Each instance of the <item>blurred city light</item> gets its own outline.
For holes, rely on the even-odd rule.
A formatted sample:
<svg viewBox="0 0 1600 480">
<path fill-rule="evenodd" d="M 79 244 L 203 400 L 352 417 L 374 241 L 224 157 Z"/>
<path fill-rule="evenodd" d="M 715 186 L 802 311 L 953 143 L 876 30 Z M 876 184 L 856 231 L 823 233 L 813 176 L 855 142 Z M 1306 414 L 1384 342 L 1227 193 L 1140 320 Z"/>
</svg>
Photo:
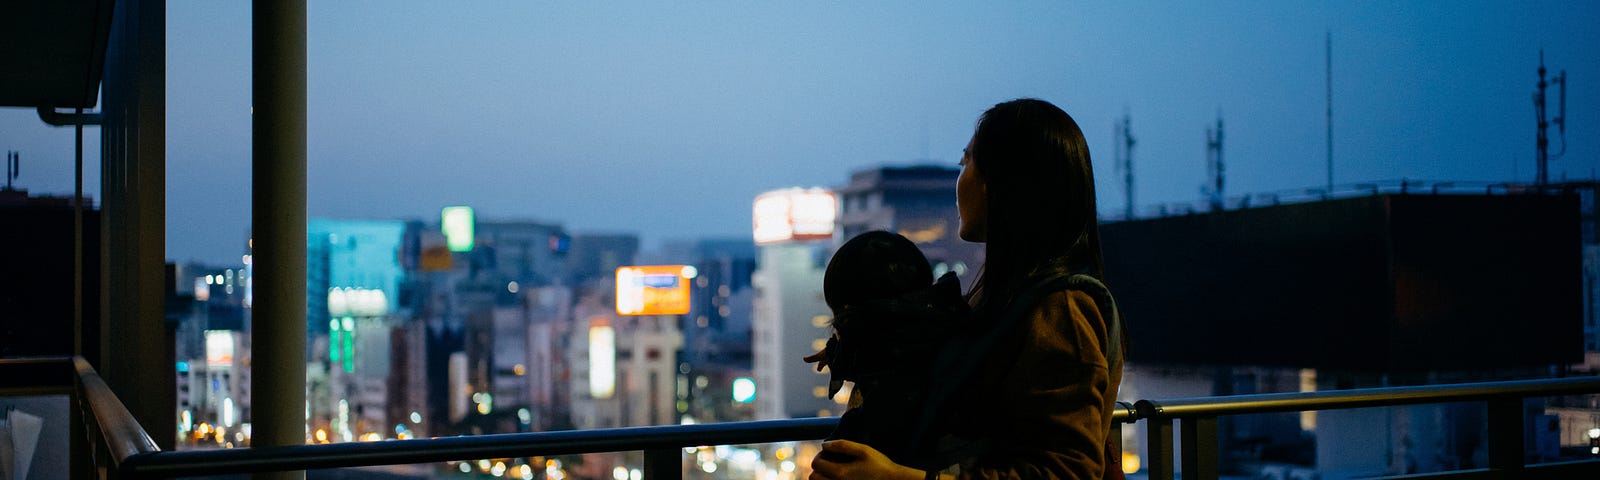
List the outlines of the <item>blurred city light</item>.
<svg viewBox="0 0 1600 480">
<path fill-rule="evenodd" d="M 732 394 L 734 402 L 743 403 L 748 403 L 754 400 L 756 396 L 756 385 L 753 379 L 746 377 L 739 377 L 734 380 L 732 387 Z"/>
<path fill-rule="evenodd" d="M 601 317 L 592 320 L 589 331 L 590 393 L 592 397 L 601 399 L 613 397 L 615 389 L 615 332 L 605 318 Z"/>
<path fill-rule="evenodd" d="M 449 250 L 453 252 L 470 252 L 474 245 L 474 217 L 473 208 L 466 206 L 453 206 L 443 208 L 441 215 L 441 229 L 444 233 Z"/>
</svg>

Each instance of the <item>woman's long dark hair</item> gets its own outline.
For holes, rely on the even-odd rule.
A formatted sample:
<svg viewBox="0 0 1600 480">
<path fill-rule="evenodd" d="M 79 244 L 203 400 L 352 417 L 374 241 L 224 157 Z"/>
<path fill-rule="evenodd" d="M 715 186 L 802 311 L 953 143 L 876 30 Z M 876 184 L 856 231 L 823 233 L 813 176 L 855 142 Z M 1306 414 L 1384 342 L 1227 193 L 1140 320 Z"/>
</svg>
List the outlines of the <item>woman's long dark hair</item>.
<svg viewBox="0 0 1600 480">
<path fill-rule="evenodd" d="M 1002 311 L 1024 287 L 1031 277 L 1062 269 L 1084 273 L 1104 281 L 1092 164 L 1084 135 L 1074 120 L 1060 108 L 1043 100 L 1027 98 L 1000 103 L 987 111 L 979 118 L 969 155 L 986 189 L 985 262 L 969 294 L 977 310 L 989 314 Z"/>
</svg>

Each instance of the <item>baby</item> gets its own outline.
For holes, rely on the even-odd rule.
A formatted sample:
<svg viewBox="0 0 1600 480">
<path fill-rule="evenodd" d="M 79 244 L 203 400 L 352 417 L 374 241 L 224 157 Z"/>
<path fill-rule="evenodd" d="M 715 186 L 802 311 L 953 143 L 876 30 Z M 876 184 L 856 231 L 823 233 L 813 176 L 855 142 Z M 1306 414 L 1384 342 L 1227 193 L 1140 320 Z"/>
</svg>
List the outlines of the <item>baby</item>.
<svg viewBox="0 0 1600 480">
<path fill-rule="evenodd" d="M 928 260 L 912 242 L 900 235 L 884 231 L 872 231 L 853 237 L 837 250 L 824 273 L 824 299 L 834 314 L 832 324 L 834 333 L 824 350 L 805 359 L 831 369 L 829 396 L 835 395 L 845 380 L 853 382 L 850 407 L 829 439 L 847 439 L 870 445 L 901 465 L 916 466 L 938 461 L 913 450 L 916 439 L 909 438 L 933 374 L 928 367 L 971 313 L 953 272 L 934 281 Z"/>
</svg>

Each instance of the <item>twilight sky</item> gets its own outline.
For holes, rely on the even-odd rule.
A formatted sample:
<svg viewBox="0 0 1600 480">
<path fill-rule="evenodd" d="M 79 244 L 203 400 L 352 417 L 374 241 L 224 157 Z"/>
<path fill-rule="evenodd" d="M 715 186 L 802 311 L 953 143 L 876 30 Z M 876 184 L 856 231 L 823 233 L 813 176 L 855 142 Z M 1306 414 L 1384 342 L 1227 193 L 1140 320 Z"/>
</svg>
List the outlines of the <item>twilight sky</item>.
<svg viewBox="0 0 1600 480">
<path fill-rule="evenodd" d="M 1567 153 L 1551 163 L 1551 178 L 1594 178 L 1600 157 L 1600 2 L 1315 2 L 1281 1 L 1152 2 L 1008 1 L 996 2 L 781 2 L 715 1 L 521 2 L 313 1 L 309 11 L 309 215 L 318 218 L 435 218 L 443 205 L 473 205 L 482 219 L 543 219 L 579 231 L 636 231 L 648 240 L 749 235 L 750 202 L 758 192 L 786 186 L 841 186 L 853 170 L 887 164 L 956 163 L 978 113 L 996 102 L 1029 95 L 1056 102 L 1075 117 L 1086 132 L 1096 161 L 1101 212 L 1120 212 L 1125 198 L 1112 153 L 1112 122 L 1130 112 L 1136 139 L 1137 204 L 1198 201 L 1205 174 L 1205 129 L 1223 115 L 1229 196 L 1319 186 L 1326 182 L 1324 35 L 1332 34 L 1335 183 L 1391 180 L 1530 181 L 1534 173 L 1533 94 L 1540 48 L 1549 67 L 1569 71 Z M 236 264 L 249 223 L 250 26 L 248 2 L 168 1 L 168 258 Z M 23 152 L 21 186 L 37 193 L 72 193 L 72 131 L 45 126 L 30 109 L 0 109 L 0 149 Z M 98 129 L 88 129 L 86 189 L 98 199 Z"/>
</svg>

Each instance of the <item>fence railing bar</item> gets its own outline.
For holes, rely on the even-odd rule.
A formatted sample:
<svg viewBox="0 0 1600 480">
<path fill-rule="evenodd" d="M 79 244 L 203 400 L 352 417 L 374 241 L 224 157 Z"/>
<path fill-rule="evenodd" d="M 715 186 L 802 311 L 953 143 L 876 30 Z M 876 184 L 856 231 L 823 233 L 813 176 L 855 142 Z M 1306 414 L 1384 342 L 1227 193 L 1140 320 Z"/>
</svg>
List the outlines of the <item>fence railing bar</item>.
<svg viewBox="0 0 1600 480">
<path fill-rule="evenodd" d="M 602 452 L 673 450 L 704 445 L 755 444 L 820 439 L 832 432 L 838 421 L 837 417 L 799 419 L 522 433 L 482 435 L 374 442 L 214 450 L 194 450 L 144 454 L 127 460 L 122 466 L 124 473 L 139 477 L 173 477 L 423 463 L 490 458 L 545 456 Z"/>
<path fill-rule="evenodd" d="M 821 418 L 469 436 L 396 441 L 217 450 L 161 452 L 91 366 L 80 357 L 62 358 L 0 359 L 0 393 L 66 388 L 82 418 L 72 430 L 83 437 L 96 468 L 113 478 L 173 477 L 435 462 L 441 461 L 643 450 L 652 478 L 682 478 L 681 448 L 704 445 L 752 444 L 821 439 L 835 428 L 838 418 Z M 1147 471 L 1150 479 L 1172 479 L 1176 476 L 1172 420 L 1181 421 L 1184 473 L 1188 478 L 1215 478 L 1219 462 L 1216 416 L 1474 401 L 1489 403 L 1490 468 L 1394 478 L 1496 478 L 1532 476 L 1549 478 L 1600 477 L 1600 460 L 1524 465 L 1523 398 L 1600 393 L 1600 377 L 1563 378 L 1300 393 L 1268 394 L 1139 401 L 1134 406 L 1121 405 L 1113 411 L 1113 425 L 1147 420 Z"/>
<path fill-rule="evenodd" d="M 1181 435 L 1182 463 L 1182 474 L 1184 479 L 1215 480 L 1219 479 L 1219 439 L 1216 417 L 1196 417 L 1182 419 L 1179 426 Z"/>
<path fill-rule="evenodd" d="M 644 460 L 643 477 L 653 480 L 681 480 L 683 476 L 683 451 L 679 449 L 656 449 L 644 451 Z"/>
<path fill-rule="evenodd" d="M 1374 480 L 1467 480 L 1490 479 L 1519 479 L 1526 478 L 1547 479 L 1600 478 L 1600 460 L 1577 460 L 1570 461 L 1530 464 L 1519 470 L 1513 471 L 1486 468 L 1377 477 Z"/>
<path fill-rule="evenodd" d="M 1136 404 L 1140 418 L 1175 418 L 1263 413 L 1308 411 L 1451 402 L 1482 401 L 1495 399 L 1558 396 L 1600 392 L 1600 377 L 1570 377 L 1566 378 L 1506 381 L 1465 384 L 1413 386 L 1313 392 L 1261 394 L 1157 400 L 1140 400 Z"/>
<path fill-rule="evenodd" d="M 1151 419 L 1146 421 L 1146 457 L 1148 461 L 1148 479 L 1153 480 L 1175 480 L 1174 451 L 1172 425 L 1171 419 Z"/>
<path fill-rule="evenodd" d="M 1523 456 L 1525 439 L 1523 416 L 1523 402 L 1521 398 L 1491 400 L 1487 402 L 1487 430 L 1488 468 L 1498 470 L 1520 470 L 1524 464 Z"/>
</svg>

